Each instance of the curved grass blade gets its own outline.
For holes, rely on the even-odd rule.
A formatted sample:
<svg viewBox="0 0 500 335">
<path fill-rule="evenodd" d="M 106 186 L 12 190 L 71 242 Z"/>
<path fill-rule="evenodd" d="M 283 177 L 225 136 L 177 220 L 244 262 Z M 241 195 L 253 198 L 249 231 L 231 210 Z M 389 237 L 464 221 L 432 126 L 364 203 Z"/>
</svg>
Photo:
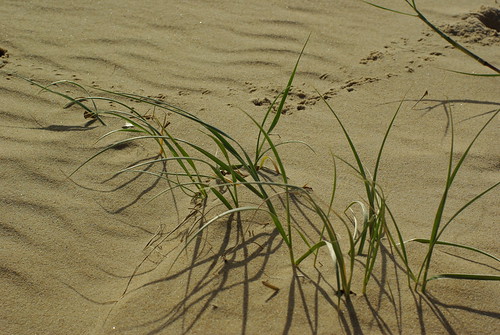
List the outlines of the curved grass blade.
<svg viewBox="0 0 500 335">
<path fill-rule="evenodd" d="M 440 245 L 450 246 L 464 249 L 472 251 L 486 256 L 493 259 L 498 262 L 500 262 L 499 258 L 493 255 L 476 248 L 460 244 L 450 242 L 442 241 L 436 241 L 435 244 Z M 414 238 L 416 239 L 411 239 L 407 241 L 404 243 L 415 242 L 423 244 L 429 244 L 431 241 L 428 239 L 424 239 Z"/>
</svg>

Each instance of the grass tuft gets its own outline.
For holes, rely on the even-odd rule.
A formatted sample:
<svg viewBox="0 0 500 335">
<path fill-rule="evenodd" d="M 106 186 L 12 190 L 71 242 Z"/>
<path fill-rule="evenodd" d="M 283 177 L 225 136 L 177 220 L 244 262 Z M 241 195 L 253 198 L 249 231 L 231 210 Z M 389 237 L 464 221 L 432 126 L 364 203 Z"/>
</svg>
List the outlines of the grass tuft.
<svg viewBox="0 0 500 335">
<path fill-rule="evenodd" d="M 298 267 L 311 256 L 316 257 L 322 248 L 326 247 L 336 274 L 336 296 L 350 299 L 354 270 L 355 260 L 362 256 L 364 260 L 364 271 L 361 278 L 363 295 L 367 293 L 368 284 L 376 267 L 382 244 L 387 242 L 407 273 L 408 283 L 413 282 L 425 292 L 427 282 L 438 279 L 481 280 L 500 280 L 498 275 L 448 273 L 429 276 L 429 271 L 436 245 L 466 249 L 499 262 L 498 258 L 476 248 L 440 240 L 442 233 L 459 214 L 500 184 L 496 183 L 466 203 L 445 222 L 443 218 L 450 189 L 463 163 L 475 141 L 500 112 L 496 110 L 479 131 L 457 163 L 453 166 L 454 140 L 453 116 L 450 112 L 451 140 L 448 167 L 445 185 L 431 229 L 429 239 L 416 238 L 405 241 L 400 227 L 389 206 L 378 177 L 384 150 L 397 117 L 403 106 L 403 98 L 392 116 L 377 152 L 376 161 L 372 171 L 367 168 L 352 138 L 338 114 L 326 100 L 318 93 L 340 127 L 354 158 L 354 164 L 332 154 L 333 164 L 332 188 L 328 204 L 324 206 L 312 196 L 306 187 L 292 184 L 288 178 L 285 161 L 280 152 L 280 147 L 285 144 L 302 145 L 314 152 L 313 148 L 301 141 L 273 142 L 271 135 L 278 125 L 302 56 L 308 41 L 309 36 L 298 57 L 285 88 L 274 100 L 260 121 L 243 112 L 256 131 L 255 143 L 248 149 L 227 132 L 180 108 L 159 100 L 139 95 L 93 88 L 99 94 L 93 94 L 89 88 L 75 82 L 64 80 L 45 85 L 23 78 L 43 91 L 62 97 L 69 102 L 64 107 L 79 106 L 88 118 L 106 125 L 105 120 L 112 118 L 123 120 L 127 126 L 106 132 L 99 140 L 124 133 L 129 137 L 114 142 L 98 151 L 74 170 L 71 175 L 96 158 L 114 148 L 138 141 L 152 141 L 158 148 L 156 156 L 118 171 L 148 174 L 166 181 L 170 187 L 157 195 L 178 189 L 191 198 L 195 208 L 164 239 L 168 238 L 175 232 L 185 228 L 185 239 L 180 251 L 173 259 L 172 266 L 193 241 L 218 220 L 248 211 L 266 212 L 288 249 L 291 267 Z M 341 214 L 333 209 L 337 185 L 336 159 L 348 165 L 358 176 L 365 189 L 365 199 L 352 201 Z M 166 116 L 139 112 L 134 105 L 150 107 L 155 111 L 177 115 L 201 130 L 206 142 L 199 144 L 177 135 L 169 126 Z M 319 227 L 315 236 L 307 236 L 295 222 L 292 209 L 293 199 L 298 196 L 307 205 Z M 425 18 L 413 1 L 404 0 L 416 13 L 404 13 L 366 2 L 378 8 L 419 18 L 450 43 L 481 63 L 498 72 L 496 68 L 473 54 L 445 35 Z M 427 251 L 416 276 L 410 263 L 406 246 L 410 241 L 427 245 Z M 225 207 L 211 218 L 200 214 L 210 196 L 215 197 Z M 272 162 L 278 180 L 270 181 L 261 176 L 266 161 Z M 247 205 L 241 194 L 243 188 L 259 199 L 260 205 Z M 84 93 L 84 97 L 74 97 L 60 91 L 65 85 Z M 184 227 L 188 218 L 198 217 L 195 225 Z M 119 106 L 115 109 L 107 109 L 100 106 L 111 103 Z M 153 165 L 162 167 L 157 173 L 147 169 Z M 362 216 L 356 216 L 354 210 L 359 206 Z M 340 235 L 347 236 L 341 244 Z M 300 256 L 296 257 L 296 250 L 300 250 Z"/>
</svg>

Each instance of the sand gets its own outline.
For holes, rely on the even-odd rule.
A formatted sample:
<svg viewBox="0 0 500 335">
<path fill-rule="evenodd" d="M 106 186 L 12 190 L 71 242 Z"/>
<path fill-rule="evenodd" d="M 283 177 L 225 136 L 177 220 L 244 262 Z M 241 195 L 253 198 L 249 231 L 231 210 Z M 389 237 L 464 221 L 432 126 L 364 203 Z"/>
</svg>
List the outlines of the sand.
<svg viewBox="0 0 500 335">
<path fill-rule="evenodd" d="M 361 291 L 361 277 L 354 277 L 350 304 L 335 295 L 335 273 L 324 249 L 315 265 L 312 258 L 305 260 L 295 277 L 283 241 L 265 216 L 246 216 L 238 223 L 217 222 L 171 266 L 175 254 L 166 251 L 183 244 L 178 234 L 155 249 L 156 237 L 166 236 L 190 211 L 190 198 L 180 193 L 175 200 L 168 194 L 147 202 L 169 186 L 150 175 L 114 174 L 129 164 L 155 154 L 156 147 L 141 143 L 107 153 L 68 177 L 83 162 L 109 142 L 95 140 L 122 123 L 88 124 L 81 111 L 63 108 L 65 99 L 41 92 L 14 73 L 44 83 L 67 79 L 90 86 L 158 97 L 224 129 L 248 146 L 255 142 L 256 130 L 241 111 L 260 119 L 273 99 L 285 86 L 301 49 L 310 34 L 285 111 L 275 133 L 278 141 L 302 140 L 316 151 L 296 144 L 281 147 L 291 183 L 309 186 L 317 200 L 327 204 L 331 189 L 331 152 L 353 163 L 349 148 L 335 119 L 316 92 L 322 93 L 344 121 L 368 168 L 372 169 L 385 129 L 401 100 L 405 100 L 384 151 L 379 180 L 405 239 L 428 238 L 444 184 L 450 140 L 448 110 L 454 112 L 457 159 L 499 104 L 499 79 L 459 75 L 444 69 L 481 73 L 492 72 L 451 47 L 417 19 L 383 11 L 357 1 L 163 1 L 3 1 L 0 12 L 0 138 L 0 214 L 0 334 L 455 334 L 491 334 L 500 333 L 499 286 L 494 282 L 439 280 L 430 282 L 426 296 L 411 289 L 385 241 L 365 296 Z M 429 19 L 479 55 L 499 66 L 499 35 L 472 16 L 484 7 L 500 7 L 492 0 L 417 1 Z M 470 199 L 498 181 L 500 155 L 498 122 L 496 118 L 476 142 L 449 195 L 447 218 Z M 443 236 L 443 240 L 470 245 L 498 256 L 500 245 L 495 238 L 499 212 L 498 190 L 492 191 L 458 217 Z M 451 272 L 498 274 L 498 263 L 486 257 L 452 248 L 438 248 L 431 269 L 432 274 Z M 338 161 L 338 192 L 333 206 L 341 213 L 351 201 L 364 199 L 362 185 L 346 165 Z M 210 145 L 197 126 L 172 116 L 170 128 L 186 138 Z M 410 245 L 410 264 L 417 269 L 426 247 Z M 379 1 L 381 5 L 406 11 L 403 1 Z M 315 224 L 306 210 L 297 226 Z M 210 198 L 208 217 L 220 208 Z"/>
</svg>

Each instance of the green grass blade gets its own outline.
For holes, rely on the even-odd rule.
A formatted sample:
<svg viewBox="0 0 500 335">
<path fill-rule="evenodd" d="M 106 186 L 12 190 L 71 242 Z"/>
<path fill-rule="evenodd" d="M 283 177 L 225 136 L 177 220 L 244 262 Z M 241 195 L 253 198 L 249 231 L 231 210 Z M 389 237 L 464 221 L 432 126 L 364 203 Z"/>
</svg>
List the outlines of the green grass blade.
<svg viewBox="0 0 500 335">
<path fill-rule="evenodd" d="M 374 170 L 373 175 L 373 183 L 376 184 L 377 176 L 381 159 L 383 150 L 384 148 L 390 132 L 393 127 L 393 125 L 397 116 L 401 109 L 402 105 L 405 100 L 405 96 L 400 102 L 388 126 L 382 142 L 378 153 Z M 371 204 L 373 203 L 373 199 L 368 202 Z M 372 192 L 373 196 L 375 196 L 375 192 Z"/>
<path fill-rule="evenodd" d="M 500 182 L 497 182 L 497 183 L 493 185 L 472 199 L 459 209 L 442 227 L 437 237 L 439 240 L 439 238 L 446 228 L 460 213 L 479 199 L 484 195 L 489 192 L 495 188 L 499 185 L 500 185 Z"/>
<path fill-rule="evenodd" d="M 286 87 L 283 93 L 283 96 L 278 107 L 276 114 L 271 124 L 267 130 L 267 134 L 271 133 L 272 131 L 276 126 L 279 120 L 282 113 L 281 113 L 290 90 L 301 58 L 308 43 L 310 36 L 311 35 L 309 35 L 299 55 L 293 70 Z"/>
<path fill-rule="evenodd" d="M 211 190 L 218 199 L 225 205 L 228 210 L 230 210 L 234 208 L 227 200 L 223 195 L 222 193 L 217 190 L 217 189 L 212 187 Z"/>
<path fill-rule="evenodd" d="M 448 273 L 450 274 L 442 274 L 436 275 L 428 279 L 427 281 L 435 280 L 440 279 L 457 279 L 461 280 L 488 281 L 500 281 L 500 276 L 494 275 L 472 274 Z"/>
<path fill-rule="evenodd" d="M 96 110 L 93 110 L 88 107 L 79 100 L 81 99 L 75 99 L 68 95 L 55 90 L 49 89 L 50 84 L 47 86 L 42 85 L 37 82 L 27 78 L 21 76 L 17 74 L 16 75 L 16 76 L 40 88 L 44 91 L 46 91 L 56 95 L 60 96 L 77 105 L 92 115 L 95 115 L 101 124 L 106 125 L 104 121 L 100 118 Z"/>
<path fill-rule="evenodd" d="M 452 182 L 455 177 L 468 154 L 471 148 L 480 135 L 499 113 L 500 111 L 500 110 L 497 110 L 488 120 L 477 133 L 476 135 L 467 148 L 464 152 L 462 156 L 457 164 L 454 169 L 453 174 L 452 172 L 450 183 Z M 451 117 L 451 112 L 450 115 Z"/>
<path fill-rule="evenodd" d="M 500 259 L 497 257 L 481 250 L 479 249 L 464 245 L 450 242 L 442 241 L 436 241 L 435 244 L 440 245 L 450 246 L 464 249 L 472 251 L 486 256 L 493 259 L 498 262 L 500 262 Z M 429 244 L 430 240 L 426 239 L 422 239 L 417 238 L 406 241 L 404 242 L 406 243 L 413 242 L 417 242 L 423 244 Z"/>
<path fill-rule="evenodd" d="M 257 140 L 256 154 L 255 158 L 254 165 L 257 165 L 262 155 L 261 154 L 262 150 L 265 140 L 261 140 L 261 135 L 265 132 L 269 135 L 277 125 L 281 117 L 283 108 L 287 99 L 301 58 L 307 45 L 310 38 L 310 33 L 306 40 L 298 57 L 293 70 L 289 78 L 287 85 L 285 89 L 281 95 L 281 99 L 277 109 L 274 117 L 267 131 L 264 130 L 266 122 L 273 109 L 273 107 L 278 98 L 277 96 L 266 113 L 260 125 L 262 130 L 258 133 Z"/>
<path fill-rule="evenodd" d="M 399 14 L 416 17 L 418 17 L 416 14 L 408 13 L 395 10 L 385 7 L 379 5 L 363 0 L 361 0 L 365 3 L 374 7 L 388 11 L 393 12 Z"/>
<path fill-rule="evenodd" d="M 459 71 L 447 69 L 442 69 L 449 72 L 453 72 L 459 74 L 467 75 L 470 76 L 487 77 L 496 77 L 500 76 L 500 74 L 483 74 L 471 73 Z"/>
<path fill-rule="evenodd" d="M 320 241 L 312 246 L 300 257 L 295 261 L 295 265 L 297 266 L 304 260 L 309 256 L 312 254 L 321 247 L 325 246 L 326 245 L 325 241 Z"/>
<path fill-rule="evenodd" d="M 446 181 L 444 190 L 437 210 L 435 216 L 431 232 L 429 246 L 428 250 L 421 267 L 416 281 L 420 280 L 421 275 L 423 275 L 422 287 L 422 291 L 425 292 L 426 285 L 427 281 L 428 271 L 430 267 L 431 260 L 433 253 L 435 243 L 436 243 L 439 230 L 444 212 L 445 207 L 448 196 L 449 189 L 451 188 L 453 182 L 454 176 L 452 172 L 453 166 L 454 140 L 454 125 L 452 113 L 449 113 L 450 122 L 451 136 L 450 151 L 449 155 Z M 462 155 L 462 160 L 464 157 Z"/>
</svg>

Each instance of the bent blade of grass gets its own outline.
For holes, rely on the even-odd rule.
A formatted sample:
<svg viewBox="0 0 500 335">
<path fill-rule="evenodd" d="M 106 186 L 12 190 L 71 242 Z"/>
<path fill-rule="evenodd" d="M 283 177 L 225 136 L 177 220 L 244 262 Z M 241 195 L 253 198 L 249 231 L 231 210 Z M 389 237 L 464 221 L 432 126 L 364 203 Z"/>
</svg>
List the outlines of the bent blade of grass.
<svg viewBox="0 0 500 335">
<path fill-rule="evenodd" d="M 305 146 L 314 153 L 315 153 L 315 151 L 310 145 L 303 141 L 297 140 L 288 140 L 290 141 L 285 141 L 274 145 L 277 147 L 288 144 L 301 144 Z M 262 151 L 261 155 L 259 156 L 259 160 L 260 160 L 269 152 L 273 150 L 270 148 L 265 149 L 267 150 Z"/>
<path fill-rule="evenodd" d="M 366 208 L 366 207 L 364 203 L 360 201 L 354 201 L 349 204 L 344 212 L 345 214 L 349 210 L 353 216 L 352 219 L 353 219 L 354 227 L 353 232 L 354 230 L 353 238 L 355 241 L 358 233 L 358 221 L 354 213 L 354 210 L 352 210 L 352 206 L 357 204 L 358 205 L 359 205 L 363 214 L 363 221 L 364 223 L 368 221 L 369 219 L 369 212 Z"/>
<path fill-rule="evenodd" d="M 76 99 L 68 95 L 55 90 L 53 90 L 49 88 L 50 84 L 45 86 L 35 81 L 16 74 L 16 76 L 42 89 L 42 91 L 46 91 L 51 93 L 62 97 L 75 104 L 79 106 L 86 111 L 95 116 L 102 125 L 106 125 L 106 124 L 100 117 L 97 111 L 97 108 L 94 103 L 95 110 L 90 109 L 90 108 L 81 102 L 80 99 Z M 82 87 L 82 86 L 76 83 L 72 82 L 70 82 L 80 87 Z M 65 82 L 69 82 L 71 81 L 67 81 Z"/>
<path fill-rule="evenodd" d="M 48 87 L 53 86 L 57 86 L 58 83 L 69 84 L 75 86 L 79 88 L 85 92 L 86 96 L 90 95 L 89 91 L 82 85 L 76 82 L 68 80 L 62 80 L 54 82 L 53 82 L 48 85 L 43 89 L 41 90 L 46 90 Z M 98 112 L 97 114 L 98 109 L 96 105 L 94 100 L 90 99 L 94 108 L 95 113 L 92 115 L 98 116 Z M 71 102 L 66 105 L 62 108 L 68 108 L 72 104 L 75 102 Z M 81 98 L 85 100 L 89 98 Z M 83 100 L 79 99 L 77 99 L 81 101 Z"/>
<path fill-rule="evenodd" d="M 327 249 L 332 260 L 332 262 L 335 268 L 337 265 L 337 257 L 334 250 L 332 243 L 328 241 L 324 241 L 324 242 L 327 247 Z"/>
</svg>

